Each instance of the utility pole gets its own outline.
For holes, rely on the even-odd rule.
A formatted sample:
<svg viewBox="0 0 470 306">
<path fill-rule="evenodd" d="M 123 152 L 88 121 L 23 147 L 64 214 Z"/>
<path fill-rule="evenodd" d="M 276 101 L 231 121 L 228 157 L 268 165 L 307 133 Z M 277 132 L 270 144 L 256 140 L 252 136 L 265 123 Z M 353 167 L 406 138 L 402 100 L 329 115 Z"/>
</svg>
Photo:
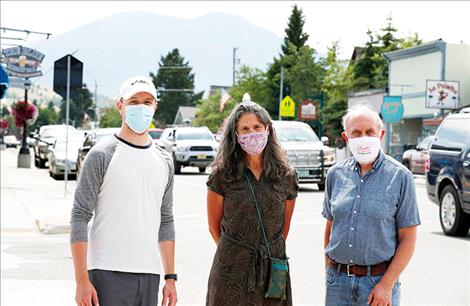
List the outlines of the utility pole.
<svg viewBox="0 0 470 306">
<path fill-rule="evenodd" d="M 232 86 L 236 85 L 235 84 L 236 74 L 236 51 L 240 48 L 238 47 L 233 47 L 233 65 L 232 72 L 233 76 L 232 81 Z"/>
<path fill-rule="evenodd" d="M 95 119 L 96 125 L 95 123 L 95 128 L 98 128 L 99 124 L 99 112 L 98 107 L 97 90 L 98 86 L 97 84 L 97 80 L 95 79 L 94 97 L 95 107 Z"/>
<path fill-rule="evenodd" d="M 280 86 L 279 103 L 279 115 L 278 119 L 281 121 L 282 120 L 281 113 L 281 105 L 283 97 L 283 92 L 284 74 L 284 69 L 281 65 L 280 82 Z"/>
</svg>

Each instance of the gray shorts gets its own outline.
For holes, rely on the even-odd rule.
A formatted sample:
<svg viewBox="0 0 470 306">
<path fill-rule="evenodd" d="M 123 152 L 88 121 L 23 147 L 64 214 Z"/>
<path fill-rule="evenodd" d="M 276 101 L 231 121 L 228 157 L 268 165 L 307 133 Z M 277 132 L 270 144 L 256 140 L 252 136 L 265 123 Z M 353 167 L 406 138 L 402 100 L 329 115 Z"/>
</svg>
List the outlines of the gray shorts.
<svg viewBox="0 0 470 306">
<path fill-rule="evenodd" d="M 119 272 L 102 270 L 90 270 L 88 273 L 90 281 L 96 290 L 98 295 L 100 306 L 158 306 L 158 296 L 160 275 L 156 274 Z"/>
</svg>

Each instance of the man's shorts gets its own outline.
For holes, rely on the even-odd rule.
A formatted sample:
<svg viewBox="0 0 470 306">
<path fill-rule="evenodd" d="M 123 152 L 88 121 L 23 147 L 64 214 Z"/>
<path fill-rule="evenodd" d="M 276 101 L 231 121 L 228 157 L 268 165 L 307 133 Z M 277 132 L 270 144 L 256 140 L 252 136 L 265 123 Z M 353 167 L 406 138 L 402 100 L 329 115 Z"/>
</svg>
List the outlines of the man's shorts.
<svg viewBox="0 0 470 306">
<path fill-rule="evenodd" d="M 136 305 L 143 306 L 158 306 L 158 296 L 160 275 L 156 274 L 138 273 L 119 272 L 103 270 L 90 270 L 88 273 L 90 281 L 98 293 L 99 306 L 132 306 Z"/>
</svg>

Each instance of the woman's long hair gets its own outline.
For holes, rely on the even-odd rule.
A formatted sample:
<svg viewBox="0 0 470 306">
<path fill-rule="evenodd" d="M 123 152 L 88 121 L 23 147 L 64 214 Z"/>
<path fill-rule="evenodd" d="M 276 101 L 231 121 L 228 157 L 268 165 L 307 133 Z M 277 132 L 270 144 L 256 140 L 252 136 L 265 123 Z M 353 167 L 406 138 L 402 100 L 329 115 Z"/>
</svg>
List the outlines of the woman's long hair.
<svg viewBox="0 0 470 306">
<path fill-rule="evenodd" d="M 219 173 L 223 180 L 228 183 L 242 179 L 243 173 L 246 165 L 245 160 L 246 153 L 238 143 L 236 134 L 238 121 L 242 115 L 250 113 L 255 114 L 263 125 L 268 128 L 269 134 L 267 144 L 262 155 L 263 159 L 263 171 L 265 176 L 273 182 L 277 182 L 294 170 L 289 166 L 287 157 L 283 149 L 277 139 L 270 116 L 266 110 L 255 102 L 245 101 L 244 97 L 244 101 L 236 106 L 230 114 L 218 155 L 212 164 L 213 170 Z"/>
</svg>

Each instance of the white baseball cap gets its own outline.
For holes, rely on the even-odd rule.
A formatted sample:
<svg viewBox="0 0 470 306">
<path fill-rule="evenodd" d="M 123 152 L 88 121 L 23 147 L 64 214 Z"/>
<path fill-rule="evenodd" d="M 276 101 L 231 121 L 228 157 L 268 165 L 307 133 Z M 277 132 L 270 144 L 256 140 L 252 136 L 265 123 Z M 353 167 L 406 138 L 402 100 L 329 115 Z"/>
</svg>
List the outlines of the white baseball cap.
<svg viewBox="0 0 470 306">
<path fill-rule="evenodd" d="M 157 91 L 153 83 L 149 78 L 142 76 L 136 76 L 131 78 L 130 78 L 124 82 L 121 86 L 120 91 L 120 98 L 128 99 L 138 92 L 146 92 L 150 94 L 157 100 Z"/>
</svg>

